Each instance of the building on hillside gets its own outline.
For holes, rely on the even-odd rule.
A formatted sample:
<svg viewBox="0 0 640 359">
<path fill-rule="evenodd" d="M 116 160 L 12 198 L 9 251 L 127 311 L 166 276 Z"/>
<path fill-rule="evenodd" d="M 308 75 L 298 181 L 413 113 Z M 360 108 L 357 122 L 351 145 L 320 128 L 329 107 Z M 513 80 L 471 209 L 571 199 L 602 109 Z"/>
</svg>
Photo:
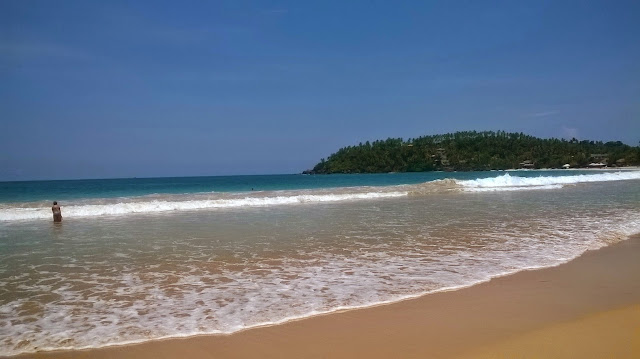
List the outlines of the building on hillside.
<svg viewBox="0 0 640 359">
<path fill-rule="evenodd" d="M 606 165 L 608 162 L 608 154 L 590 154 L 590 158 L 593 163 L 603 163 Z"/>
<path fill-rule="evenodd" d="M 526 160 L 522 162 L 521 161 L 520 166 L 521 168 L 530 169 L 535 168 L 535 166 L 531 160 Z"/>
</svg>

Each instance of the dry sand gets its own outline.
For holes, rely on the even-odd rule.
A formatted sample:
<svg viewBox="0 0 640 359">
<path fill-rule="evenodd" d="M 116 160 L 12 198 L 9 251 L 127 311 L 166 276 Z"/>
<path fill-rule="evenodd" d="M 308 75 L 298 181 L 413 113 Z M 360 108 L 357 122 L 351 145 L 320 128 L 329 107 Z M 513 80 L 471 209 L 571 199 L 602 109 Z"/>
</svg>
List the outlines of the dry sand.
<svg viewBox="0 0 640 359">
<path fill-rule="evenodd" d="M 553 325 L 496 343 L 472 350 L 460 359 L 531 358 L 640 358 L 640 304 L 625 308 L 598 313 L 579 319 L 568 322 Z"/>
<path fill-rule="evenodd" d="M 434 294 L 394 304 L 321 316 L 269 327 L 257 328 L 226 336 L 205 336 L 148 342 L 141 344 L 82 351 L 50 352 L 20 357 L 51 358 L 359 358 L 610 358 L 640 358 L 640 235 L 597 251 L 591 251 L 571 262 L 552 268 L 522 272 L 461 290 Z"/>
</svg>

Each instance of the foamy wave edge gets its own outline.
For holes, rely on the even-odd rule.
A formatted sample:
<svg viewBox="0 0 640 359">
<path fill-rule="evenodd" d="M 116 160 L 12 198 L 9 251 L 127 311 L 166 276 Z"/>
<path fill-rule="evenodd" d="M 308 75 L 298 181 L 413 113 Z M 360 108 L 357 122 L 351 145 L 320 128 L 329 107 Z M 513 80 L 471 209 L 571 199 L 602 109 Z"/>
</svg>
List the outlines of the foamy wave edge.
<svg viewBox="0 0 640 359">
<path fill-rule="evenodd" d="M 567 185 L 583 183 L 616 181 L 629 180 L 640 180 L 640 171 L 627 171 L 621 172 L 590 174 L 585 174 L 566 176 L 552 176 L 526 177 L 512 176 L 508 174 L 496 177 L 471 180 L 461 180 L 456 182 L 463 187 L 463 191 L 472 192 L 503 191 L 533 190 L 531 189 L 556 189 L 561 188 Z"/>
<path fill-rule="evenodd" d="M 583 183 L 631 180 L 640 180 L 640 171 L 625 171 L 619 172 L 562 176 L 518 177 L 507 174 L 496 177 L 482 178 L 471 180 L 460 180 L 450 179 L 436 180 L 416 185 L 404 185 L 394 186 L 374 192 L 361 192 L 318 194 L 309 194 L 235 198 L 231 199 L 204 199 L 179 201 L 163 200 L 122 202 L 110 204 L 88 204 L 63 206 L 63 217 L 73 217 L 117 216 L 132 214 L 145 214 L 178 211 L 188 211 L 250 207 L 261 207 L 358 200 L 368 200 L 401 197 L 415 194 L 424 195 L 434 192 L 450 191 L 479 192 L 541 190 L 559 189 L 567 185 Z M 51 219 L 50 208 L 38 208 L 10 207 L 0 209 L 0 222 L 45 219 Z"/>
<path fill-rule="evenodd" d="M 11 356 L 42 352 L 49 352 L 98 349 L 104 348 L 139 344 L 154 341 L 210 335 L 230 335 L 251 329 L 274 326 L 315 317 L 354 310 L 365 309 L 394 304 L 438 293 L 456 291 L 472 287 L 495 279 L 512 275 L 525 271 L 552 268 L 568 263 L 580 257 L 589 251 L 598 250 L 613 244 L 627 240 L 636 235 L 640 235 L 640 228 L 635 228 L 623 233 L 613 233 L 617 240 L 610 242 L 600 242 L 584 249 L 583 251 L 570 258 L 566 258 L 552 265 L 535 265 L 522 267 L 492 275 L 487 275 L 485 278 L 460 285 L 444 287 L 419 293 L 399 296 L 387 300 L 351 306 L 339 306 L 323 311 L 314 311 L 299 315 L 287 317 L 273 321 L 269 321 L 241 327 L 228 331 L 215 330 L 211 331 L 201 331 L 185 333 L 179 333 L 145 339 L 122 341 L 93 346 L 41 347 L 34 351 L 18 351 L 2 354 Z"/>
<path fill-rule="evenodd" d="M 399 197 L 406 196 L 408 192 L 370 192 L 366 193 L 357 193 L 314 195 L 307 194 L 303 195 L 264 197 L 250 197 L 231 199 L 216 199 L 200 200 L 170 201 L 158 200 L 142 202 L 123 202 L 111 204 L 81 205 L 71 205 L 63 207 L 63 215 L 70 217 L 110 216 L 132 214 L 198 210 L 222 208 L 259 207 L 311 203 L 334 202 L 352 200 L 362 200 Z M 50 219 L 51 215 L 50 208 L 8 208 L 0 210 L 0 221 L 7 221 L 41 219 Z"/>
</svg>

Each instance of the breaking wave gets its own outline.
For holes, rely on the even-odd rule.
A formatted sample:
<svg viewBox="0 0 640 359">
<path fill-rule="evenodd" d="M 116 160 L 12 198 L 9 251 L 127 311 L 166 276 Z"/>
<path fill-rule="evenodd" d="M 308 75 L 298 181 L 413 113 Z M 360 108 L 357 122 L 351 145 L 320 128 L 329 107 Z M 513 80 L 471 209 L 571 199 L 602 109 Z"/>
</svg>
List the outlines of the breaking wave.
<svg viewBox="0 0 640 359">
<path fill-rule="evenodd" d="M 70 217 L 82 217 L 147 213 L 154 213 L 174 211 L 183 211 L 226 208 L 255 207 L 266 207 L 271 206 L 344 201 L 353 200 L 362 200 L 405 196 L 407 192 L 371 192 L 367 193 L 349 193 L 318 195 L 309 194 L 267 197 L 252 197 L 221 199 L 173 200 L 162 200 L 122 202 L 110 204 L 89 204 L 64 206 L 63 215 Z M 5 208 L 0 210 L 0 220 L 9 221 L 13 220 L 48 219 L 52 216 L 49 208 Z"/>
<path fill-rule="evenodd" d="M 435 180 L 419 184 L 378 187 L 344 187 L 328 189 L 289 191 L 273 191 L 249 195 L 238 193 L 229 195 L 213 193 L 205 194 L 190 194 L 167 196 L 154 196 L 126 198 L 111 198 L 70 202 L 63 207 L 63 216 L 70 217 L 114 216 L 120 215 L 219 209 L 251 207 L 263 207 L 363 200 L 373 200 L 409 196 L 423 196 L 436 193 L 453 192 L 482 192 L 505 191 L 544 190 L 558 189 L 568 185 L 583 183 L 629 180 L 640 180 L 640 171 L 626 171 L 620 172 L 558 176 L 523 177 L 506 174 L 500 176 L 467 180 L 451 179 Z M 47 203 L 19 203 L 0 206 L 0 221 L 11 221 L 45 219 L 50 219 L 51 213 Z"/>
<path fill-rule="evenodd" d="M 457 181 L 465 190 L 471 192 L 494 191 L 507 191 L 537 189 L 554 189 L 561 188 L 566 185 L 593 182 L 601 182 L 627 180 L 636 180 L 640 179 L 640 171 L 631 171 L 627 172 L 622 172 L 591 174 L 584 175 L 558 176 L 522 177 L 506 174 L 502 176 L 469 180 Z"/>
</svg>

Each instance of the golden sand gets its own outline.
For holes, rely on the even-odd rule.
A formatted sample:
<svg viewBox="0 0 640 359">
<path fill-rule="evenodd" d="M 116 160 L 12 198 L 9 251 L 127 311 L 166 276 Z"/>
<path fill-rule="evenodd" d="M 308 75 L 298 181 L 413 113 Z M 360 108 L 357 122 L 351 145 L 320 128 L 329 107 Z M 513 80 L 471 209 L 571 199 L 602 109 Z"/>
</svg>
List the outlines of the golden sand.
<svg viewBox="0 0 640 359">
<path fill-rule="evenodd" d="M 438 293 L 394 304 L 315 317 L 270 327 L 257 328 L 226 336 L 207 336 L 155 341 L 139 344 L 90 350 L 50 352 L 24 356 L 31 358 L 314 358 L 607 358 L 640 358 L 638 350 L 640 327 L 640 236 L 596 251 L 589 252 L 575 260 L 557 267 L 523 272 L 457 291 Z"/>
<path fill-rule="evenodd" d="M 539 359 L 604 358 L 640 358 L 640 305 L 635 305 L 630 307 L 598 313 L 572 321 L 553 325 L 490 345 L 475 349 L 459 358 L 463 359 L 493 359 L 506 358 Z"/>
</svg>

